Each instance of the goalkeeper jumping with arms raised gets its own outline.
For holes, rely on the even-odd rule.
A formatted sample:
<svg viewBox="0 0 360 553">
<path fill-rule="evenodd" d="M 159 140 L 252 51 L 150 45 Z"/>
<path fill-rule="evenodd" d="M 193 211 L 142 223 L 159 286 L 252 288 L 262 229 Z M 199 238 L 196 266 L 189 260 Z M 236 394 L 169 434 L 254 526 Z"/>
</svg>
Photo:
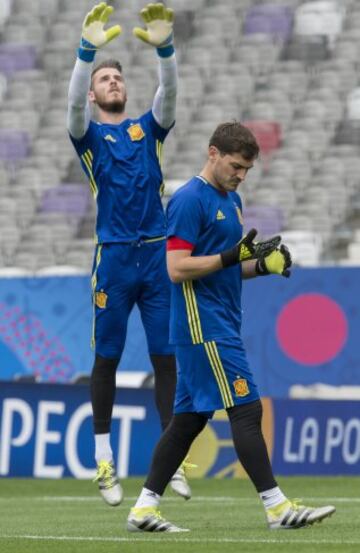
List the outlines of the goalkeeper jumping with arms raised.
<svg viewBox="0 0 360 553">
<path fill-rule="evenodd" d="M 110 426 L 116 387 L 116 370 L 123 351 L 129 314 L 136 302 L 139 307 L 147 338 L 149 352 L 155 375 L 155 398 L 163 430 L 171 419 L 176 380 L 176 367 L 173 349 L 169 344 L 169 319 L 170 285 L 165 262 L 165 221 L 160 195 L 163 185 L 160 162 L 164 140 L 174 124 L 177 83 L 177 71 L 173 40 L 173 11 L 160 4 L 149 4 L 140 12 L 146 28 L 134 28 L 134 36 L 156 49 L 159 63 L 159 85 L 154 98 L 151 110 L 135 119 L 128 118 L 125 112 L 127 96 L 121 65 L 118 61 L 110 59 L 93 68 L 96 51 L 121 34 L 122 30 L 119 25 L 104 29 L 114 8 L 103 2 L 94 7 L 85 17 L 79 49 L 69 88 L 67 125 L 71 140 L 81 161 L 97 203 L 96 246 L 92 276 L 94 315 L 93 344 L 95 348 L 95 360 L 91 376 L 91 397 L 95 438 L 96 479 L 103 498 L 110 505 L 118 505 L 124 495 L 116 475 L 110 440 Z M 182 466 L 176 472 L 171 482 L 172 489 L 187 499 L 191 494 Z M 97 123 L 91 119 L 91 106 L 97 106 Z"/>
</svg>

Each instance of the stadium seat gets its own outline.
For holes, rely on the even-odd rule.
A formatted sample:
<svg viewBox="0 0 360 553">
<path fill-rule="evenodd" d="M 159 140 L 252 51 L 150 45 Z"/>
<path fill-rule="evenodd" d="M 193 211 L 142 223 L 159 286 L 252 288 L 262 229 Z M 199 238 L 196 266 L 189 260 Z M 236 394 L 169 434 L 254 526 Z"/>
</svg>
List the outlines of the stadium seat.
<svg viewBox="0 0 360 553">
<path fill-rule="evenodd" d="M 0 31 L 1 31 L 5 23 L 8 19 L 10 15 L 11 11 L 11 8 L 12 0 L 3 0 L 1 4 L 0 15 Z"/>
<path fill-rule="evenodd" d="M 10 173 L 7 169 L 5 163 L 0 161 L 0 186 L 1 194 L 3 195 L 10 181 Z"/>
<path fill-rule="evenodd" d="M 275 121 L 270 121 L 244 120 L 244 125 L 254 133 L 259 144 L 261 153 L 265 157 L 269 155 L 280 146 L 281 136 L 281 129 L 280 124 Z"/>
<path fill-rule="evenodd" d="M 14 44 L 0 43 L 0 71 L 6 75 L 11 75 L 17 71 L 31 69 L 35 68 L 37 63 L 35 46 L 28 44 Z"/>
<path fill-rule="evenodd" d="M 317 35 L 326 37 L 331 48 L 342 30 L 345 16 L 345 10 L 343 6 L 335 0 L 317 0 L 319 1 L 306 2 L 302 4 L 295 10 L 294 23 L 294 34 L 303 36 L 310 35 L 312 36 Z"/>
<path fill-rule="evenodd" d="M 296 202 L 296 196 L 292 188 L 285 188 L 281 190 L 272 190 L 265 188 L 260 188 L 254 191 L 253 196 L 254 205 L 259 205 L 275 207 L 281 206 L 284 211 L 291 211 L 294 209 Z M 266 186 L 266 182 L 264 179 L 264 186 Z"/>
<path fill-rule="evenodd" d="M 305 266 L 315 266 L 319 265 L 323 245 L 321 237 L 317 234 L 308 230 L 283 230 L 281 234 L 283 241 L 290 249 L 294 264 Z"/>
<path fill-rule="evenodd" d="M 3 34 L 3 41 L 8 44 L 31 44 L 35 49 L 37 53 L 41 52 L 44 45 L 45 37 L 45 29 L 40 21 L 31 22 L 31 18 L 26 25 L 18 23 L 11 23 L 6 25 Z"/>
<path fill-rule="evenodd" d="M 256 228 L 258 231 L 259 239 L 280 233 L 283 227 L 284 221 L 284 215 L 281 207 L 273 206 L 263 206 L 256 204 L 244 208 L 243 213 L 244 223 L 246 231 L 250 230 L 252 228 Z"/>
<path fill-rule="evenodd" d="M 355 42 L 347 40 L 338 40 L 335 47 L 334 51 L 334 55 L 337 59 L 346 61 L 344 60 L 355 62 L 358 58 L 358 46 Z"/>
<path fill-rule="evenodd" d="M 348 257 L 350 262 L 354 262 L 354 264 L 359 265 L 360 265 L 360 243 L 356 242 L 357 243 L 350 243 L 348 246 Z"/>
<path fill-rule="evenodd" d="M 88 273 L 92 272 L 91 271 L 93 258 L 92 254 L 91 254 L 82 250 L 71 249 L 71 250 L 67 252 L 64 261 L 65 264 L 81 269 Z"/>
<path fill-rule="evenodd" d="M 27 133 L 23 131 L 15 130 L 5 130 L 0 128 L 0 161 L 5 160 L 10 163 L 18 161 L 22 159 L 28 155 L 29 147 L 29 137 Z"/>
<path fill-rule="evenodd" d="M 295 127 L 296 123 L 296 120 L 294 120 L 294 126 L 285 134 L 284 139 L 284 146 L 287 147 L 300 148 L 308 152 L 310 148 L 310 140 L 309 133 L 304 130 L 298 129 Z"/>
<path fill-rule="evenodd" d="M 89 202 L 90 196 L 89 190 L 82 185 L 73 184 L 66 184 L 58 187 L 46 190 L 43 194 L 40 204 L 40 211 L 51 213 L 61 213 L 75 215 L 80 218 L 86 214 Z"/>
<path fill-rule="evenodd" d="M 257 33 L 264 33 L 270 35 L 272 38 L 286 41 L 292 33 L 293 12 L 290 6 L 273 4 L 260 4 L 251 7 L 246 14 L 244 24 L 244 34 Z"/>
<path fill-rule="evenodd" d="M 58 7 L 61 0 L 46 0 L 46 3 L 42 0 L 32 0 L 29 2 L 26 0 L 16 0 L 14 8 L 16 12 L 33 14 L 39 16 L 50 19 L 58 12 Z"/>
<path fill-rule="evenodd" d="M 360 121 L 354 120 L 345 120 L 347 119 L 341 121 L 337 127 L 334 139 L 334 144 L 347 144 L 360 145 Z"/>
<path fill-rule="evenodd" d="M 7 80 L 6 75 L 0 72 L 0 105 L 4 98 L 7 91 Z"/>
<path fill-rule="evenodd" d="M 329 59 L 331 56 L 330 50 L 325 36 L 317 35 L 293 35 L 289 42 L 284 47 L 282 54 L 282 60 L 301 60 L 310 66 L 316 64 L 317 62 Z"/>
<path fill-rule="evenodd" d="M 14 217 L 17 207 L 15 198 L 8 196 L 2 196 L 0 206 L 0 214 L 4 213 L 13 217 Z"/>
<path fill-rule="evenodd" d="M 277 63 L 273 71 L 268 77 L 267 84 L 272 90 L 284 93 L 296 104 L 303 100 L 306 94 L 308 87 L 309 77 L 303 67 L 300 71 L 299 69 L 285 71 L 283 63 Z M 294 60 L 292 60 L 288 63 L 292 64 Z"/>
<path fill-rule="evenodd" d="M 352 120 L 360 120 L 360 87 L 357 87 L 351 91 L 348 95 L 346 99 L 346 118 Z"/>
</svg>

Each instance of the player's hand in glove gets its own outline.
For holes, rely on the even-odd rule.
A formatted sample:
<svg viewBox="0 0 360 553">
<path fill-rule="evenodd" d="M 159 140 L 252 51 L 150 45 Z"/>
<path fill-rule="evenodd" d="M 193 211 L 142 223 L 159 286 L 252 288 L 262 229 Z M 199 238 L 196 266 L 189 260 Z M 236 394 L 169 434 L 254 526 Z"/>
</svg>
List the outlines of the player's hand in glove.
<svg viewBox="0 0 360 553">
<path fill-rule="evenodd" d="M 96 51 L 121 34 L 122 30 L 120 25 L 113 26 L 106 30 L 104 28 L 114 8 L 106 4 L 106 2 L 102 2 L 96 5 L 85 17 L 82 28 L 82 34 L 78 54 L 79 58 L 85 61 L 93 61 Z"/>
<path fill-rule="evenodd" d="M 292 265 L 292 261 L 290 253 L 287 247 L 283 244 L 277 249 L 269 254 L 261 257 L 257 260 L 256 265 L 256 273 L 261 276 L 271 274 L 278 274 L 288 278 L 291 274 L 289 269 Z"/>
<path fill-rule="evenodd" d="M 271 253 L 278 247 L 281 241 L 281 236 L 278 235 L 266 240 L 259 242 L 254 242 L 254 239 L 257 234 L 257 230 L 252 228 L 238 244 L 232 248 L 221 253 L 222 264 L 224 268 L 234 265 L 243 261 L 262 257 Z"/>
<path fill-rule="evenodd" d="M 142 41 L 160 49 L 168 47 L 173 43 L 173 25 L 174 13 L 172 9 L 167 8 L 161 3 L 151 3 L 141 10 L 140 15 L 144 22 L 147 30 L 136 26 L 133 30 L 133 34 Z"/>
</svg>

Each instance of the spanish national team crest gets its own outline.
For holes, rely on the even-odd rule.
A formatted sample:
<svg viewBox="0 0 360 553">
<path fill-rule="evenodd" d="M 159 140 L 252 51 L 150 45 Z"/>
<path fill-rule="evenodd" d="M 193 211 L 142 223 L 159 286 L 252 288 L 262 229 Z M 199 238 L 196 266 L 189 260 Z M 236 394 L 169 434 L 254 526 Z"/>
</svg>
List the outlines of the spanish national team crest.
<svg viewBox="0 0 360 553">
<path fill-rule="evenodd" d="M 102 309 L 106 308 L 107 301 L 108 297 L 106 293 L 102 291 L 98 292 L 95 292 L 95 302 L 96 306 Z"/>
<path fill-rule="evenodd" d="M 235 391 L 235 395 L 238 397 L 242 397 L 247 396 L 250 392 L 248 385 L 247 380 L 243 378 L 239 378 L 233 382 L 234 387 Z"/>
<path fill-rule="evenodd" d="M 130 126 L 127 130 L 128 133 L 132 141 L 140 141 L 145 135 L 145 134 L 140 124 L 135 124 Z"/>
</svg>

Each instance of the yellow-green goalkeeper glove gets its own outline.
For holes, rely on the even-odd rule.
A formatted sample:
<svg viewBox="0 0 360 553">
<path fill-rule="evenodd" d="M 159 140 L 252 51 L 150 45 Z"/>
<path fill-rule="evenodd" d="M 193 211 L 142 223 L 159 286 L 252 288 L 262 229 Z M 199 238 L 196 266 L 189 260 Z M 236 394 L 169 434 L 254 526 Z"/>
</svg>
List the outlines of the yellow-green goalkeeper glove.
<svg viewBox="0 0 360 553">
<path fill-rule="evenodd" d="M 168 57 L 173 54 L 174 50 L 173 43 L 173 27 L 174 13 L 172 9 L 166 7 L 161 3 L 151 3 L 141 10 L 140 15 L 144 22 L 147 30 L 136 26 L 133 30 L 133 34 L 142 41 L 157 48 L 158 54 L 163 57 Z"/>
<path fill-rule="evenodd" d="M 95 56 L 97 50 L 121 34 L 122 30 L 119 24 L 105 30 L 104 27 L 114 9 L 112 6 L 108 6 L 106 2 L 102 2 L 96 5 L 85 17 L 82 28 L 82 34 L 78 51 L 78 57 L 84 61 L 88 62 L 92 62 Z"/>
<path fill-rule="evenodd" d="M 250 259 L 260 258 L 267 255 L 276 249 L 279 245 L 281 241 L 281 236 L 278 235 L 266 240 L 259 242 L 254 242 L 254 239 L 257 233 L 257 229 L 251 229 L 239 243 L 238 243 L 232 248 L 221 253 L 222 264 L 224 268 L 231 266 Z"/>
<path fill-rule="evenodd" d="M 278 274 L 288 278 L 291 274 L 289 269 L 292 265 L 292 261 L 290 253 L 287 247 L 283 244 L 277 249 L 269 254 L 261 257 L 257 260 L 256 265 L 256 273 L 261 276 L 264 276 L 270 274 Z"/>
</svg>

